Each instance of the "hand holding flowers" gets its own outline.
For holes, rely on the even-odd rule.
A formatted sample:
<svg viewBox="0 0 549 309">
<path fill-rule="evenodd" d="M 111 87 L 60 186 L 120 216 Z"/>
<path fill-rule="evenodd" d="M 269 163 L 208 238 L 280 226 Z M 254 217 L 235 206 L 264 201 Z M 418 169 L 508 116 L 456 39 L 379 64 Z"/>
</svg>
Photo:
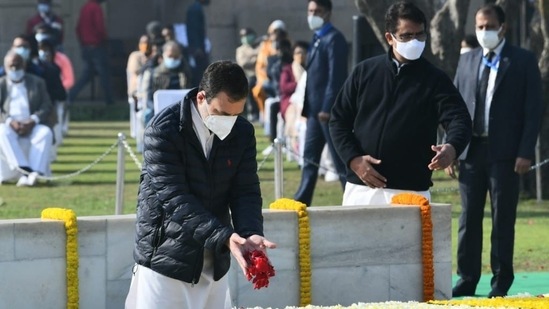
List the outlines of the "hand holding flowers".
<svg viewBox="0 0 549 309">
<path fill-rule="evenodd" d="M 259 235 L 253 235 L 247 238 L 240 237 L 237 233 L 233 233 L 228 241 L 228 246 L 232 254 L 236 259 L 244 274 L 249 280 L 253 280 L 255 290 L 257 289 L 268 286 L 268 278 L 274 276 L 274 269 L 267 258 L 266 251 L 267 248 L 276 248 L 276 244 Z"/>
</svg>

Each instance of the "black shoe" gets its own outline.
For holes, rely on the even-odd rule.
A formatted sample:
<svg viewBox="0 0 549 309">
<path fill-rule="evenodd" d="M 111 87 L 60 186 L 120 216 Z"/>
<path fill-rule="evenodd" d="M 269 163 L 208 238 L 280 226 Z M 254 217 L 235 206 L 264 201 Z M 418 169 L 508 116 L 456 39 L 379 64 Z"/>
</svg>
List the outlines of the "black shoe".
<svg viewBox="0 0 549 309">
<path fill-rule="evenodd" d="M 503 292 L 496 288 L 491 290 L 488 295 L 488 298 L 503 297 L 507 296 L 507 293 L 505 292 Z"/>
<path fill-rule="evenodd" d="M 462 285 L 456 285 L 452 290 L 452 297 L 475 296 L 475 288 L 466 287 Z"/>
</svg>

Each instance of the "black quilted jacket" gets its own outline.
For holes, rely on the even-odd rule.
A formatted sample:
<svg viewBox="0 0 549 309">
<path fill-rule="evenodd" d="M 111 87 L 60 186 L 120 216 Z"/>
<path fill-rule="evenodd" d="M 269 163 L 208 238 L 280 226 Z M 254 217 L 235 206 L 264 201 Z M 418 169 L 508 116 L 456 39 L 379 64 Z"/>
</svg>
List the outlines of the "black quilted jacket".
<svg viewBox="0 0 549 309">
<path fill-rule="evenodd" d="M 137 208 L 136 239 L 134 258 L 136 262 L 166 276 L 190 283 L 197 283 L 203 266 L 204 248 L 211 250 L 214 255 L 214 279 L 218 280 L 226 274 L 230 265 L 230 252 L 225 244 L 232 233 L 236 232 L 244 238 L 254 234 L 263 235 L 263 220 L 261 208 L 262 202 L 257 172 L 255 132 L 253 126 L 242 117 L 238 118 L 229 136 L 222 141 L 215 137 L 209 159 L 205 157 L 200 142 L 192 127 L 191 112 L 191 99 L 196 97 L 196 88 L 186 96 L 183 101 L 166 108 L 153 118 L 145 130 L 144 143 L 144 163 L 141 175 Z"/>
</svg>

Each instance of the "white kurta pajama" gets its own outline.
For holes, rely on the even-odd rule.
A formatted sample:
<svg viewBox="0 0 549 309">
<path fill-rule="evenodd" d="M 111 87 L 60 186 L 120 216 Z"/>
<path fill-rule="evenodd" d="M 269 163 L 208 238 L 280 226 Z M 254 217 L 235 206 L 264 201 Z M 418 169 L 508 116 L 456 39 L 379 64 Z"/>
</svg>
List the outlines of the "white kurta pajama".
<svg viewBox="0 0 549 309">
<path fill-rule="evenodd" d="M 26 87 L 24 83 L 13 83 L 8 81 L 8 94 L 10 98 L 10 103 L 8 112 L 9 116 L 4 123 L 0 123 L 0 145 L 2 152 L 10 166 L 15 167 L 30 167 L 33 171 L 44 175 L 49 172 L 50 156 L 53 140 L 53 136 L 50 128 L 39 123 L 39 118 L 34 115 L 30 115 L 30 111 Z M 36 124 L 30 134 L 23 137 L 18 135 L 10 126 L 10 121 L 15 120 L 23 121 L 33 119 Z M 20 144 L 21 139 L 27 139 L 31 142 L 28 152 L 24 151 Z"/>
<path fill-rule="evenodd" d="M 382 188 L 371 188 L 365 185 L 359 185 L 347 182 L 345 186 L 342 205 L 347 206 L 374 205 L 384 205 L 391 204 L 392 197 L 400 193 L 415 193 L 421 195 L 430 200 L 430 191 L 420 191 L 402 190 Z"/>
<path fill-rule="evenodd" d="M 228 283 L 228 275 L 226 275 L 218 281 L 214 281 L 213 276 L 213 253 L 205 248 L 203 269 L 198 283 L 193 284 L 170 278 L 141 265 L 136 265 L 124 309 L 229 309 L 232 307 Z M 193 103 L 191 108 L 193 124 L 193 128 L 201 143 L 206 157 L 208 157 L 214 140 L 214 134 L 205 126 L 199 113 Z"/>
</svg>

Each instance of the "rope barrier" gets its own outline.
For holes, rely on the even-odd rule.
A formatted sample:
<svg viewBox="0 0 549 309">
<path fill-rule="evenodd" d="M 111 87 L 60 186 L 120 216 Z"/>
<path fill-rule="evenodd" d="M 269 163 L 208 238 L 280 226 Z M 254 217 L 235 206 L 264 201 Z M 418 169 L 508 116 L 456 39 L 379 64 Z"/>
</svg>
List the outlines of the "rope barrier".
<svg viewBox="0 0 549 309">
<path fill-rule="evenodd" d="M 340 175 L 336 171 L 304 157 L 299 154 L 292 149 L 288 148 L 286 144 L 281 145 L 285 151 L 290 153 L 294 158 L 298 160 L 300 159 L 311 164 L 315 165 L 317 168 L 326 170 L 327 172 L 331 172 Z M 446 187 L 444 188 L 434 188 L 429 191 L 432 193 L 452 193 L 460 191 L 458 187 Z M 549 164 L 549 157 L 543 161 L 530 167 L 529 172 L 538 169 L 547 164 Z M 270 150 L 261 163 L 260 167 L 258 167 L 258 172 L 261 167 L 269 157 L 275 148 L 274 143 L 270 143 Z"/>
<path fill-rule="evenodd" d="M 126 150 L 140 171 L 142 169 L 142 165 L 133 151 L 133 150 L 126 140 L 123 140 L 122 142 Z"/>
<path fill-rule="evenodd" d="M 537 169 L 546 164 L 549 163 L 549 158 L 548 158 L 543 161 L 530 167 L 529 171 L 531 171 Z"/>
<path fill-rule="evenodd" d="M 142 169 L 142 164 L 132 148 L 126 140 L 117 141 L 117 140 L 102 154 L 96 159 L 84 167 L 74 172 L 68 174 L 57 176 L 46 176 L 38 175 L 37 178 L 41 180 L 52 181 L 62 180 L 78 176 L 92 168 L 104 159 L 108 155 L 112 152 L 114 148 L 118 146 L 121 141 L 125 149 L 133 161 L 136 167 L 140 170 Z M 305 158 L 291 148 L 288 148 L 286 144 L 282 144 L 283 150 L 293 156 L 297 160 L 302 160 L 317 167 L 318 168 L 339 175 L 334 169 L 325 166 L 312 160 Z M 258 165 L 257 171 L 260 171 L 271 156 L 275 148 L 273 142 L 270 146 L 271 150 L 267 153 Z M 433 193 L 451 193 L 460 190 L 457 188 L 450 188 L 438 188 L 430 190 Z M 549 163 L 549 157 L 543 161 L 530 167 L 529 171 L 536 170 Z M 15 167 L 15 170 L 24 175 L 29 175 L 29 172 L 18 167 Z M 8 164 L 8 161 L 2 152 L 0 150 L 0 159 Z"/>
<path fill-rule="evenodd" d="M 113 149 L 118 146 L 118 141 L 114 142 L 105 152 L 92 162 L 86 166 L 81 169 L 71 173 L 59 176 L 47 176 L 37 175 L 37 179 L 49 181 L 63 180 L 77 176 L 89 170 L 96 165 L 112 152 Z M 29 175 L 29 172 L 18 167 L 15 167 L 15 170 L 24 175 Z M 1 151 L 0 153 L 0 159 L 9 165 L 8 161 L 5 157 Z"/>
</svg>

